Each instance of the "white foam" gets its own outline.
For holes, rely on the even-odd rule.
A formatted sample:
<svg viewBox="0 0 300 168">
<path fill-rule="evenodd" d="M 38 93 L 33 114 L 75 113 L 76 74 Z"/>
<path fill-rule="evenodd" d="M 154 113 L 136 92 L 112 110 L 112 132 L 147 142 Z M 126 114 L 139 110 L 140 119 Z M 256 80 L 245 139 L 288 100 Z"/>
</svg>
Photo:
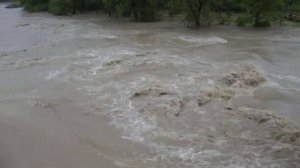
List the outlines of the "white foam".
<svg viewBox="0 0 300 168">
<path fill-rule="evenodd" d="M 53 71 L 50 71 L 46 77 L 44 78 L 47 80 L 51 80 L 55 78 L 61 74 L 62 74 L 62 72 L 57 70 Z"/>
<path fill-rule="evenodd" d="M 299 77 L 292 75 L 269 75 L 277 79 L 282 80 L 288 80 L 292 82 L 300 83 L 300 77 Z"/>
<path fill-rule="evenodd" d="M 109 48 L 89 50 L 82 50 L 79 55 L 87 56 L 86 59 L 82 59 L 80 63 L 73 63 L 69 69 L 73 76 L 83 76 L 86 77 L 78 80 L 84 80 L 85 86 L 79 88 L 84 92 L 88 94 L 97 96 L 97 100 L 93 100 L 92 104 L 101 108 L 101 114 L 110 115 L 112 119 L 111 124 L 123 132 L 122 138 L 142 144 L 154 153 L 155 157 L 147 156 L 143 156 L 144 161 L 154 163 L 161 160 L 167 160 L 166 163 L 171 162 L 176 159 L 175 163 L 170 163 L 173 165 L 177 163 L 183 167 L 200 167 L 204 165 L 208 165 L 212 163 L 212 159 L 230 155 L 222 152 L 217 149 L 202 149 L 200 143 L 197 148 L 190 143 L 183 145 L 176 145 L 157 141 L 157 138 L 165 138 L 172 141 L 185 141 L 192 142 L 198 139 L 202 140 L 204 134 L 200 134 L 198 129 L 194 132 L 185 132 L 178 130 L 165 130 L 161 127 L 156 115 L 141 113 L 131 96 L 140 88 L 145 88 L 158 85 L 164 88 L 169 88 L 171 93 L 180 93 L 180 88 L 191 89 L 190 92 L 194 92 L 194 88 L 203 88 L 208 85 L 211 86 L 215 85 L 217 81 L 205 74 L 210 70 L 191 72 L 178 77 L 176 82 L 172 81 L 167 81 L 150 74 L 137 75 L 125 81 L 105 80 L 98 81 L 100 77 L 110 77 L 119 72 L 123 72 L 132 67 L 128 65 L 146 62 L 153 62 L 161 65 L 160 62 L 169 62 L 176 64 L 179 56 L 167 56 L 159 54 L 147 55 L 147 57 L 130 57 L 136 54 L 139 50 L 123 48 Z M 209 44 L 224 43 L 228 41 L 216 38 L 214 39 L 196 39 L 190 40 L 197 42 L 197 40 L 202 44 Z M 121 64 L 114 65 L 113 68 L 104 64 L 115 60 L 123 60 Z M 128 166 L 128 160 L 124 160 L 116 158 L 115 161 L 124 167 Z M 215 143 L 218 147 L 226 143 L 226 139 L 221 139 Z M 188 66 L 194 61 L 184 60 L 179 60 Z M 207 112 L 198 110 L 198 113 L 206 114 Z M 49 76 L 57 76 L 56 71 Z M 242 166 L 243 158 L 240 158 Z M 134 165 L 134 162 L 130 162 Z"/>
<path fill-rule="evenodd" d="M 113 35 L 107 34 L 102 34 L 96 32 L 92 33 L 88 33 L 82 36 L 85 38 L 97 39 L 98 38 L 113 39 L 118 39 L 118 37 Z"/>
<path fill-rule="evenodd" d="M 286 76 L 285 78 L 293 82 L 300 83 L 300 78 L 296 76 L 290 75 Z"/>
<path fill-rule="evenodd" d="M 213 86 L 215 83 L 212 79 L 208 79 L 208 84 L 209 86 Z"/>
<path fill-rule="evenodd" d="M 198 38 L 187 36 L 179 36 L 179 39 L 183 41 L 194 43 L 196 43 L 200 45 L 205 45 L 220 44 L 226 43 L 229 42 L 225 39 L 218 37 L 214 37 L 202 38 Z"/>
</svg>

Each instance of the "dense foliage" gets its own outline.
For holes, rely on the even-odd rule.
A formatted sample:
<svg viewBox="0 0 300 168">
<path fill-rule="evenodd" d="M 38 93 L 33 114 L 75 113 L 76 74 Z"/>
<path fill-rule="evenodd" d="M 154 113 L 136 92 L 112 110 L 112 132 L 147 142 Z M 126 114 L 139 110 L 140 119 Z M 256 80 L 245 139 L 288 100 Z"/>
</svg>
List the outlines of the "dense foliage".
<svg viewBox="0 0 300 168">
<path fill-rule="evenodd" d="M 82 13 L 92 10 L 96 11 L 101 10 L 105 12 L 110 17 L 131 17 L 138 21 L 158 21 L 167 13 L 171 16 L 181 16 L 187 25 L 197 27 L 218 24 L 230 24 L 235 22 L 238 25 L 242 26 L 246 25 L 263 26 L 270 26 L 271 24 L 278 23 L 284 18 L 292 20 L 296 18 L 298 13 L 300 13 L 300 0 L 20 0 L 27 10 L 32 11 L 48 11 L 57 15 L 64 15 Z"/>
</svg>

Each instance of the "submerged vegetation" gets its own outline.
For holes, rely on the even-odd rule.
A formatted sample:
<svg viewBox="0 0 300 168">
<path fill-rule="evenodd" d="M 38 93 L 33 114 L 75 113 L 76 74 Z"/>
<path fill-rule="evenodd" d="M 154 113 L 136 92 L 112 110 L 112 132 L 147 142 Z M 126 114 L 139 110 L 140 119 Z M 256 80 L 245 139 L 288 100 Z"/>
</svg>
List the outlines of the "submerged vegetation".
<svg viewBox="0 0 300 168">
<path fill-rule="evenodd" d="M 180 16 L 188 26 L 196 27 L 220 24 L 232 24 L 234 23 L 240 26 L 250 25 L 259 26 L 270 26 L 273 24 L 280 24 L 283 19 L 295 21 L 300 21 L 299 13 L 300 13 L 300 0 L 218 0 L 20 0 L 21 4 L 28 10 L 33 12 L 42 11 L 48 11 L 56 15 L 64 15 L 75 14 L 79 12 L 83 13 L 87 11 L 97 11 L 102 10 L 110 17 L 131 17 L 135 20 L 145 22 L 161 20 L 167 13 L 171 16 Z"/>
</svg>

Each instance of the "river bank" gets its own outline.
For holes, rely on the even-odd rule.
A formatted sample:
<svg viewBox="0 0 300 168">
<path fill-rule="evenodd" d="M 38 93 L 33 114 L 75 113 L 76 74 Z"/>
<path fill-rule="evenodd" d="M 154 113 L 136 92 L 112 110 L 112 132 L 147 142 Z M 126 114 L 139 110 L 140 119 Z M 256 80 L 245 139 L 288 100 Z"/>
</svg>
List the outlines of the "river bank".
<svg viewBox="0 0 300 168">
<path fill-rule="evenodd" d="M 205 28 L 197 31 L 188 29 L 174 22 L 144 23 L 135 23 L 98 16 L 86 15 L 64 16 L 58 17 L 43 13 L 30 14 L 20 9 L 6 9 L 0 4 L 0 93 L 0 167 L 11 168 L 96 167 L 179 167 L 225 167 L 270 167 L 297 168 L 300 164 L 300 142 L 299 137 L 300 105 L 300 79 L 299 58 L 300 30 L 296 27 L 280 27 L 265 29 L 226 27 Z"/>
</svg>

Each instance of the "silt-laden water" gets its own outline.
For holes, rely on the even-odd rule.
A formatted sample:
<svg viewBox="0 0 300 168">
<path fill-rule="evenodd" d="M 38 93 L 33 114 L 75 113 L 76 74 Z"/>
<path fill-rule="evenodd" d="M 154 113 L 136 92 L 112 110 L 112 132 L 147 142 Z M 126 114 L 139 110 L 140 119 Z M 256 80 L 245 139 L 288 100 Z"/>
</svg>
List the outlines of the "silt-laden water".
<svg viewBox="0 0 300 168">
<path fill-rule="evenodd" d="M 145 167 L 200 168 L 300 168 L 300 130 L 298 124 L 300 120 L 300 29 L 296 27 L 283 27 L 262 29 L 227 27 L 205 28 L 198 30 L 187 29 L 177 22 L 137 23 L 120 19 L 109 19 L 105 16 L 83 15 L 68 17 L 57 17 L 43 13 L 30 14 L 19 9 L 6 9 L 0 4 L 0 168 L 93 168 L 106 167 L 141 168 Z"/>
</svg>

